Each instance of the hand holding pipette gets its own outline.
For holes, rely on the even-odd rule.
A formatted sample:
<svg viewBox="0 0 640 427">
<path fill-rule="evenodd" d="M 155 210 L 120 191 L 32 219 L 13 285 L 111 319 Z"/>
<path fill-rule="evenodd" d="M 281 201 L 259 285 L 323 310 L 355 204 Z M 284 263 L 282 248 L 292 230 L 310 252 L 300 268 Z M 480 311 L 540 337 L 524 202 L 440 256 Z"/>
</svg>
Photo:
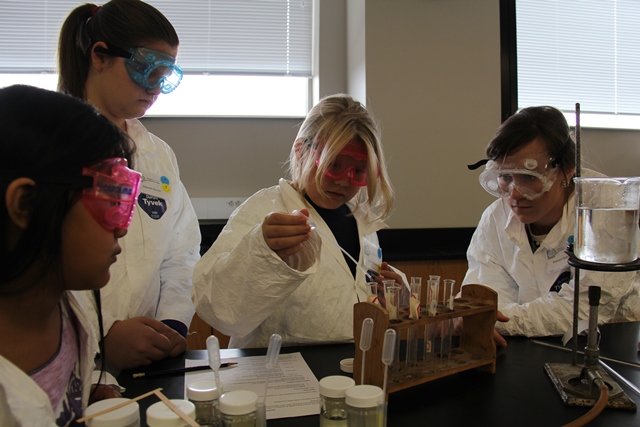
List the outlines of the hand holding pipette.
<svg viewBox="0 0 640 427">
<path fill-rule="evenodd" d="M 220 352 L 219 341 L 215 335 L 212 335 L 207 338 L 206 343 L 208 358 L 210 367 L 214 372 L 216 385 L 221 395 L 223 392 L 223 387 L 220 381 L 219 376 L 219 369 L 221 365 Z"/>
<path fill-rule="evenodd" d="M 282 337 L 278 334 L 272 334 L 269 343 L 265 360 L 266 375 L 265 384 L 265 389 L 262 403 L 257 403 L 257 420 L 256 427 L 266 427 L 266 402 L 268 391 L 268 384 L 271 373 L 278 363 L 278 359 L 282 342 Z"/>
<path fill-rule="evenodd" d="M 344 249 L 331 237 L 317 229 L 316 224 L 312 220 L 308 218 L 308 210 L 306 215 L 301 212 L 302 211 L 295 210 L 292 213 L 292 215 L 303 216 L 307 218 L 307 223 L 311 228 L 311 230 L 314 230 L 328 241 L 340 249 L 355 265 L 358 268 L 367 276 L 371 278 L 375 277 L 375 273 L 366 269 L 360 264 Z"/>
<path fill-rule="evenodd" d="M 361 381 L 361 384 L 364 384 L 365 362 L 365 357 L 366 351 L 370 350 L 373 329 L 374 323 L 371 318 L 367 318 L 363 320 L 361 335 L 360 338 L 360 348 L 362 351 Z"/>
<path fill-rule="evenodd" d="M 302 250 L 304 242 L 308 241 L 310 237 L 311 227 L 307 222 L 308 214 L 308 210 L 304 210 L 299 214 L 292 214 L 274 211 L 268 214 L 264 219 L 261 226 L 262 232 L 265 242 L 269 248 L 275 252 L 286 263 L 288 258 Z"/>
</svg>

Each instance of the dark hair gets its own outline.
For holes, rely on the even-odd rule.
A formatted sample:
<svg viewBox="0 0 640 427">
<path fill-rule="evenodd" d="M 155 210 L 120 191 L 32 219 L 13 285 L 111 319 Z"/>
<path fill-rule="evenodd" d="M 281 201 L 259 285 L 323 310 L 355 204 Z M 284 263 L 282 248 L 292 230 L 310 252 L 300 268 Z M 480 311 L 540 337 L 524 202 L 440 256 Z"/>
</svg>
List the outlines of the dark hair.
<svg viewBox="0 0 640 427">
<path fill-rule="evenodd" d="M 6 203 L 0 205 L 0 294 L 18 293 L 26 289 L 7 289 L 6 285 L 22 275 L 38 261 L 42 266 L 41 275 L 60 264 L 63 219 L 73 204 L 80 198 L 80 184 L 64 184 L 52 182 L 52 178 L 81 177 L 82 168 L 112 157 L 124 157 L 131 161 L 135 147 L 130 139 L 115 125 L 86 102 L 67 95 L 23 85 L 17 85 L 0 89 L 0 120 L 2 155 L 0 159 L 0 188 L 4 198 L 9 184 L 18 177 L 29 177 L 36 181 L 35 191 L 30 201 L 29 223 L 15 246 L 10 249 L 8 243 L 9 218 Z"/>
<path fill-rule="evenodd" d="M 498 129 L 495 136 L 486 149 L 486 153 L 489 159 L 496 160 L 507 156 L 511 153 L 516 151 L 538 138 L 545 144 L 549 154 L 564 171 L 575 168 L 575 143 L 571 137 L 569 126 L 562 112 L 552 106 L 536 106 L 522 109 L 506 120 Z"/>
<path fill-rule="evenodd" d="M 112 47 L 127 49 L 160 40 L 174 47 L 179 45 L 179 38 L 173 26 L 162 13 L 149 4 L 139 0 L 111 0 L 100 7 L 91 3 L 86 3 L 74 9 L 68 16 L 63 24 L 60 35 L 58 49 L 58 59 L 59 73 L 58 90 L 84 99 L 85 85 L 88 74 L 91 49 L 95 43 L 101 41 Z"/>
</svg>

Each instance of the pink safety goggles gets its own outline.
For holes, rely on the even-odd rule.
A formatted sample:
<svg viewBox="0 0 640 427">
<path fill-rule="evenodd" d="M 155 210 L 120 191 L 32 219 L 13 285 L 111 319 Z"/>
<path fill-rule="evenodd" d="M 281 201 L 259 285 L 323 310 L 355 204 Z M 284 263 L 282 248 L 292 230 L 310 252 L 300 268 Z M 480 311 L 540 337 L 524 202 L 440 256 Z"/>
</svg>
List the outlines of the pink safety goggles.
<svg viewBox="0 0 640 427">
<path fill-rule="evenodd" d="M 110 158 L 89 167 L 83 168 L 82 175 L 93 178 L 93 186 L 83 189 L 81 200 L 85 207 L 97 222 L 107 231 L 112 231 L 117 228 L 124 229 L 128 228 L 134 212 L 142 177 L 140 173 L 128 168 L 128 161 L 124 158 Z"/>
<path fill-rule="evenodd" d="M 330 164 L 324 174 L 329 178 L 338 181 L 347 178 L 352 185 L 359 186 L 367 186 L 367 173 L 368 155 L 366 147 L 350 140 Z M 316 159 L 316 166 L 320 165 L 320 155 Z"/>
</svg>

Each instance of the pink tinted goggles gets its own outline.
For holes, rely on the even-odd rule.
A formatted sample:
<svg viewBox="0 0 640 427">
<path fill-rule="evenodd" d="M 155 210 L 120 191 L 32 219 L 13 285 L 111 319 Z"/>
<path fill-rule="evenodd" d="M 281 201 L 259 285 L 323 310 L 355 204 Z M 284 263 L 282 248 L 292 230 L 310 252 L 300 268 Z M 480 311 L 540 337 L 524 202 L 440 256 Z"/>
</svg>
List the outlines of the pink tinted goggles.
<svg viewBox="0 0 640 427">
<path fill-rule="evenodd" d="M 325 175 L 331 179 L 338 181 L 348 178 L 350 183 L 355 186 L 367 186 L 367 167 L 368 155 L 366 147 L 351 140 L 340 152 L 326 170 Z M 316 159 L 316 166 L 319 166 L 320 160 L 319 155 Z"/>
<path fill-rule="evenodd" d="M 83 168 L 82 175 L 93 178 L 93 187 L 83 189 L 82 200 L 85 207 L 97 222 L 107 231 L 112 231 L 117 228 L 127 229 L 131 221 L 135 208 L 136 200 L 138 196 L 142 177 L 140 173 L 128 168 L 128 161 L 124 158 L 110 158 L 89 167 Z"/>
</svg>

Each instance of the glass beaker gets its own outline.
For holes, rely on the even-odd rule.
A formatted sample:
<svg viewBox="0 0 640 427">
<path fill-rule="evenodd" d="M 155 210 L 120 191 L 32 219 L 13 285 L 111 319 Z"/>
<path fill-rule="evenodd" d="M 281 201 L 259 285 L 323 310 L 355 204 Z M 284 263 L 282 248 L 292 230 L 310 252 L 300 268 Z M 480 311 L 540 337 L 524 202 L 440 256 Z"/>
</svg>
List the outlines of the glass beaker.
<svg viewBox="0 0 640 427">
<path fill-rule="evenodd" d="M 638 257 L 640 182 L 640 177 L 622 178 L 581 178 L 573 178 L 576 185 L 576 218 L 574 248 L 574 253 L 577 258 L 585 261 L 608 264 L 626 263 L 635 261 Z"/>
</svg>

